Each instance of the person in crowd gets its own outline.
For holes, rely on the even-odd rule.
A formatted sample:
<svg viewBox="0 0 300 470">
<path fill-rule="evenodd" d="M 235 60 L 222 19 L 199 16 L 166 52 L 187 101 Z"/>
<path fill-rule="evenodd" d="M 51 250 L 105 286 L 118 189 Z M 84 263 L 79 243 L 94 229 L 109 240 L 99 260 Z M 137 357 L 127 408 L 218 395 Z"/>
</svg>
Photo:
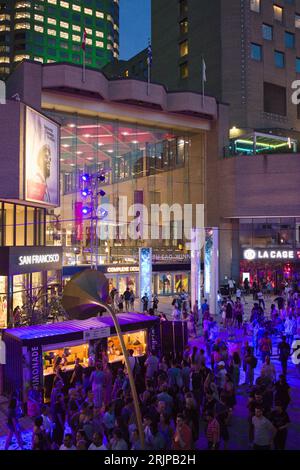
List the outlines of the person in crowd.
<svg viewBox="0 0 300 470">
<path fill-rule="evenodd" d="M 273 442 L 273 440 L 277 431 L 275 427 L 270 420 L 266 418 L 263 414 L 263 409 L 258 406 L 255 409 L 255 414 L 252 419 L 253 429 L 254 427 L 254 431 L 253 450 L 270 450 Z"/>
<path fill-rule="evenodd" d="M 76 448 L 74 444 L 73 443 L 73 437 L 71 433 L 66 433 L 63 440 L 63 443 L 60 445 L 59 450 L 76 450 Z"/>
<path fill-rule="evenodd" d="M 275 366 L 271 363 L 270 358 L 269 356 L 266 356 L 265 361 L 261 369 L 261 377 L 266 378 L 272 383 L 274 383 L 276 379 L 276 373 Z"/>
<path fill-rule="evenodd" d="M 64 396 L 62 393 L 59 393 L 56 398 L 56 401 L 54 407 L 53 419 L 54 423 L 53 439 L 54 443 L 58 446 L 60 446 L 63 440 L 65 424 L 66 413 L 66 409 L 65 405 Z"/>
<path fill-rule="evenodd" d="M 17 415 L 17 411 L 18 401 L 15 394 L 12 394 L 11 397 L 8 407 L 7 422 L 7 426 L 9 430 L 6 440 L 5 445 L 5 450 L 8 450 L 12 440 L 12 438 L 15 434 L 19 447 L 23 450 L 23 442 L 21 436 L 19 424 Z"/>
<path fill-rule="evenodd" d="M 173 450 L 180 451 L 186 451 L 193 450 L 193 441 L 192 432 L 189 426 L 185 423 L 183 414 L 178 414 L 176 418 L 176 427 L 173 438 Z"/>
<path fill-rule="evenodd" d="M 97 408 L 101 408 L 103 403 L 103 398 L 104 396 L 103 389 L 105 382 L 105 375 L 103 371 L 103 368 L 101 363 L 97 363 L 95 371 L 92 372 L 90 378 L 90 385 L 91 383 L 94 399 L 94 406 Z"/>
<path fill-rule="evenodd" d="M 255 357 L 253 352 L 253 348 L 249 347 L 247 351 L 246 352 L 245 357 L 246 377 L 245 383 L 249 386 L 252 387 L 254 382 L 254 371 L 256 367 L 258 362 L 256 357 Z"/>
<path fill-rule="evenodd" d="M 122 435 L 121 429 L 115 428 L 114 429 L 111 440 L 110 441 L 110 450 L 115 451 L 124 451 L 128 450 L 128 445 Z"/>
<path fill-rule="evenodd" d="M 264 363 L 267 356 L 269 356 L 269 358 L 272 354 L 272 341 L 267 332 L 266 331 L 261 339 L 260 338 L 259 344 L 259 348 L 261 355 L 262 362 Z"/>
<path fill-rule="evenodd" d="M 237 298 L 234 308 L 234 312 L 235 326 L 236 326 L 240 329 L 242 326 L 243 322 L 243 318 L 244 312 L 242 303 L 240 298 Z"/>
<path fill-rule="evenodd" d="M 282 336 L 282 340 L 278 343 L 277 348 L 277 352 L 279 356 L 280 364 L 281 362 L 282 371 L 283 375 L 287 376 L 287 365 L 291 352 L 291 348 L 289 344 L 288 344 L 286 340 L 286 336 Z"/>
<path fill-rule="evenodd" d="M 42 403 L 43 399 L 41 390 L 40 389 L 37 385 L 33 385 L 33 387 L 29 389 L 27 397 L 27 413 L 29 417 L 34 418 L 40 416 Z"/>
<path fill-rule="evenodd" d="M 143 313 L 147 313 L 148 312 L 149 298 L 147 293 L 144 293 L 143 297 L 141 299 L 143 306 Z"/>
<path fill-rule="evenodd" d="M 285 321 L 284 326 L 285 334 L 287 342 L 290 346 L 292 345 L 294 337 L 297 331 L 297 322 L 295 318 L 292 314 L 289 314 Z"/>
<path fill-rule="evenodd" d="M 125 302 L 125 311 L 128 312 L 129 310 L 130 305 L 131 293 L 129 287 L 128 286 L 123 294 L 123 295 Z"/>
<path fill-rule="evenodd" d="M 212 412 L 208 412 L 207 415 L 207 423 L 206 436 L 207 440 L 208 450 L 219 450 L 220 446 L 220 425 L 217 419 Z"/>
<path fill-rule="evenodd" d="M 280 402 L 283 409 L 285 412 L 291 400 L 290 390 L 290 386 L 287 382 L 286 380 L 286 376 L 282 374 L 283 375 L 279 375 L 279 379 L 275 384 L 274 389 L 275 387 L 275 401 Z"/>
<path fill-rule="evenodd" d="M 84 367 L 80 364 L 80 358 L 76 357 L 75 362 L 74 368 L 70 381 L 70 385 L 73 386 L 74 386 L 79 383 L 82 384 L 83 378 Z"/>
<path fill-rule="evenodd" d="M 290 420 L 289 416 L 283 407 L 280 401 L 275 402 L 275 407 L 271 414 L 270 419 L 271 422 L 276 429 L 276 434 L 274 438 L 274 450 L 285 450 L 288 431 L 288 428 L 290 424 Z"/>
<path fill-rule="evenodd" d="M 94 432 L 93 436 L 92 443 L 89 445 L 88 450 L 100 450 L 104 451 L 108 450 L 107 448 L 103 443 L 103 434 L 100 432 Z"/>
</svg>

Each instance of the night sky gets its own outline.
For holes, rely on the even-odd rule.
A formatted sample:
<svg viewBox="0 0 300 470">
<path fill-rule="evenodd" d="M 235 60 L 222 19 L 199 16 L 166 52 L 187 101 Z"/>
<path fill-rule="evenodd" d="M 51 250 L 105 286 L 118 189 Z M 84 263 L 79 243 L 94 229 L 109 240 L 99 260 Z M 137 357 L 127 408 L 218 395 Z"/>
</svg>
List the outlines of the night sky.
<svg viewBox="0 0 300 470">
<path fill-rule="evenodd" d="M 128 59 L 147 46 L 151 33 L 151 0 L 120 0 L 120 59 Z"/>
</svg>

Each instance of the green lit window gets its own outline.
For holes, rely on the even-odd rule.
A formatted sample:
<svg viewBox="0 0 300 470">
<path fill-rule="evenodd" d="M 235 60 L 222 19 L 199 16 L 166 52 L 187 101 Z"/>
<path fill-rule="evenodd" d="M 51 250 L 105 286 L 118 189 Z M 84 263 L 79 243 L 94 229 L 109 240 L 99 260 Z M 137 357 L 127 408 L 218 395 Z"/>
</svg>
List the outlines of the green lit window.
<svg viewBox="0 0 300 470">
<path fill-rule="evenodd" d="M 73 10 L 76 11 L 81 11 L 81 7 L 78 5 L 73 4 L 72 7 Z"/>
<path fill-rule="evenodd" d="M 49 35 L 56 36 L 56 30 L 51 29 L 47 29 L 49 30 L 47 31 Z"/>
<path fill-rule="evenodd" d="M 69 8 L 69 3 L 64 1 L 61 1 L 60 4 L 60 6 L 65 8 Z"/>
<path fill-rule="evenodd" d="M 58 24 L 57 23 L 57 20 L 53 18 L 48 18 L 48 23 L 54 25 Z"/>
<path fill-rule="evenodd" d="M 63 39 L 68 39 L 69 38 L 69 34 L 66 32 L 61 31 L 60 33 L 60 37 L 65 38 Z"/>
<path fill-rule="evenodd" d="M 65 28 L 69 29 L 67 28 L 69 28 L 69 23 L 68 23 L 61 21 L 60 22 L 60 27 Z"/>
<path fill-rule="evenodd" d="M 34 28 L 35 31 L 42 33 L 44 32 L 44 30 L 43 26 L 41 26 L 35 25 Z"/>
<path fill-rule="evenodd" d="M 77 31 L 81 31 L 81 27 L 77 25 L 74 25 L 72 26 L 73 30 Z"/>
<path fill-rule="evenodd" d="M 55 4 L 57 4 L 57 0 L 48 0 L 48 3 L 53 4 L 57 5 Z"/>
<path fill-rule="evenodd" d="M 37 22 L 38 21 L 43 22 L 44 21 L 44 17 L 40 15 L 36 15 L 35 13 L 34 18 Z"/>
<path fill-rule="evenodd" d="M 104 13 L 99 11 L 96 11 L 96 17 L 101 18 L 103 19 L 104 17 Z"/>
<path fill-rule="evenodd" d="M 103 38 L 104 36 L 103 32 L 99 31 L 96 31 L 96 36 L 99 37 Z"/>
<path fill-rule="evenodd" d="M 91 9 L 85 8 L 84 9 L 84 13 L 89 15 L 93 15 L 91 14 L 93 13 Z"/>
<path fill-rule="evenodd" d="M 104 43 L 101 41 L 96 41 L 96 46 L 99 47 L 103 48 L 104 47 Z"/>
<path fill-rule="evenodd" d="M 72 40 L 75 41 L 80 41 L 81 39 L 81 37 L 76 35 L 72 35 Z"/>
</svg>

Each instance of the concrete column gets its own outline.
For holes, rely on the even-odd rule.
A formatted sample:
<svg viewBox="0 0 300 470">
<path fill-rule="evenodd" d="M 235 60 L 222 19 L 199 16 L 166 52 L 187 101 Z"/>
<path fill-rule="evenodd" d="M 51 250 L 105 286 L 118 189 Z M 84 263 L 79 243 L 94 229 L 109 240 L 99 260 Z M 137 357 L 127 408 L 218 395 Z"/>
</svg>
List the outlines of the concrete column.
<svg viewBox="0 0 300 470">
<path fill-rule="evenodd" d="M 191 232 L 191 290 L 190 288 L 191 294 L 191 301 L 192 309 L 197 299 L 199 305 L 200 307 L 201 301 L 201 251 L 202 245 L 200 239 L 200 229 L 192 229 Z"/>
<path fill-rule="evenodd" d="M 206 299 L 207 297 L 209 304 L 211 313 L 216 315 L 217 311 L 217 294 L 219 287 L 219 232 L 218 228 L 213 228 L 208 231 L 205 244 L 204 261 L 204 293 Z"/>
</svg>

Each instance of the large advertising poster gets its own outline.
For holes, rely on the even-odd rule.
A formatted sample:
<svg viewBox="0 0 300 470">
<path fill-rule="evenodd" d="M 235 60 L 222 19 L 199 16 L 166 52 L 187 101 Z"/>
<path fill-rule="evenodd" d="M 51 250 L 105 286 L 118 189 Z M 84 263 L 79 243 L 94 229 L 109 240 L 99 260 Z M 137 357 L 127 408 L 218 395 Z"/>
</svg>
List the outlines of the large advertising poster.
<svg viewBox="0 0 300 470">
<path fill-rule="evenodd" d="M 26 107 L 25 155 L 25 200 L 46 205 L 59 206 L 59 126 L 31 108 Z"/>
</svg>

